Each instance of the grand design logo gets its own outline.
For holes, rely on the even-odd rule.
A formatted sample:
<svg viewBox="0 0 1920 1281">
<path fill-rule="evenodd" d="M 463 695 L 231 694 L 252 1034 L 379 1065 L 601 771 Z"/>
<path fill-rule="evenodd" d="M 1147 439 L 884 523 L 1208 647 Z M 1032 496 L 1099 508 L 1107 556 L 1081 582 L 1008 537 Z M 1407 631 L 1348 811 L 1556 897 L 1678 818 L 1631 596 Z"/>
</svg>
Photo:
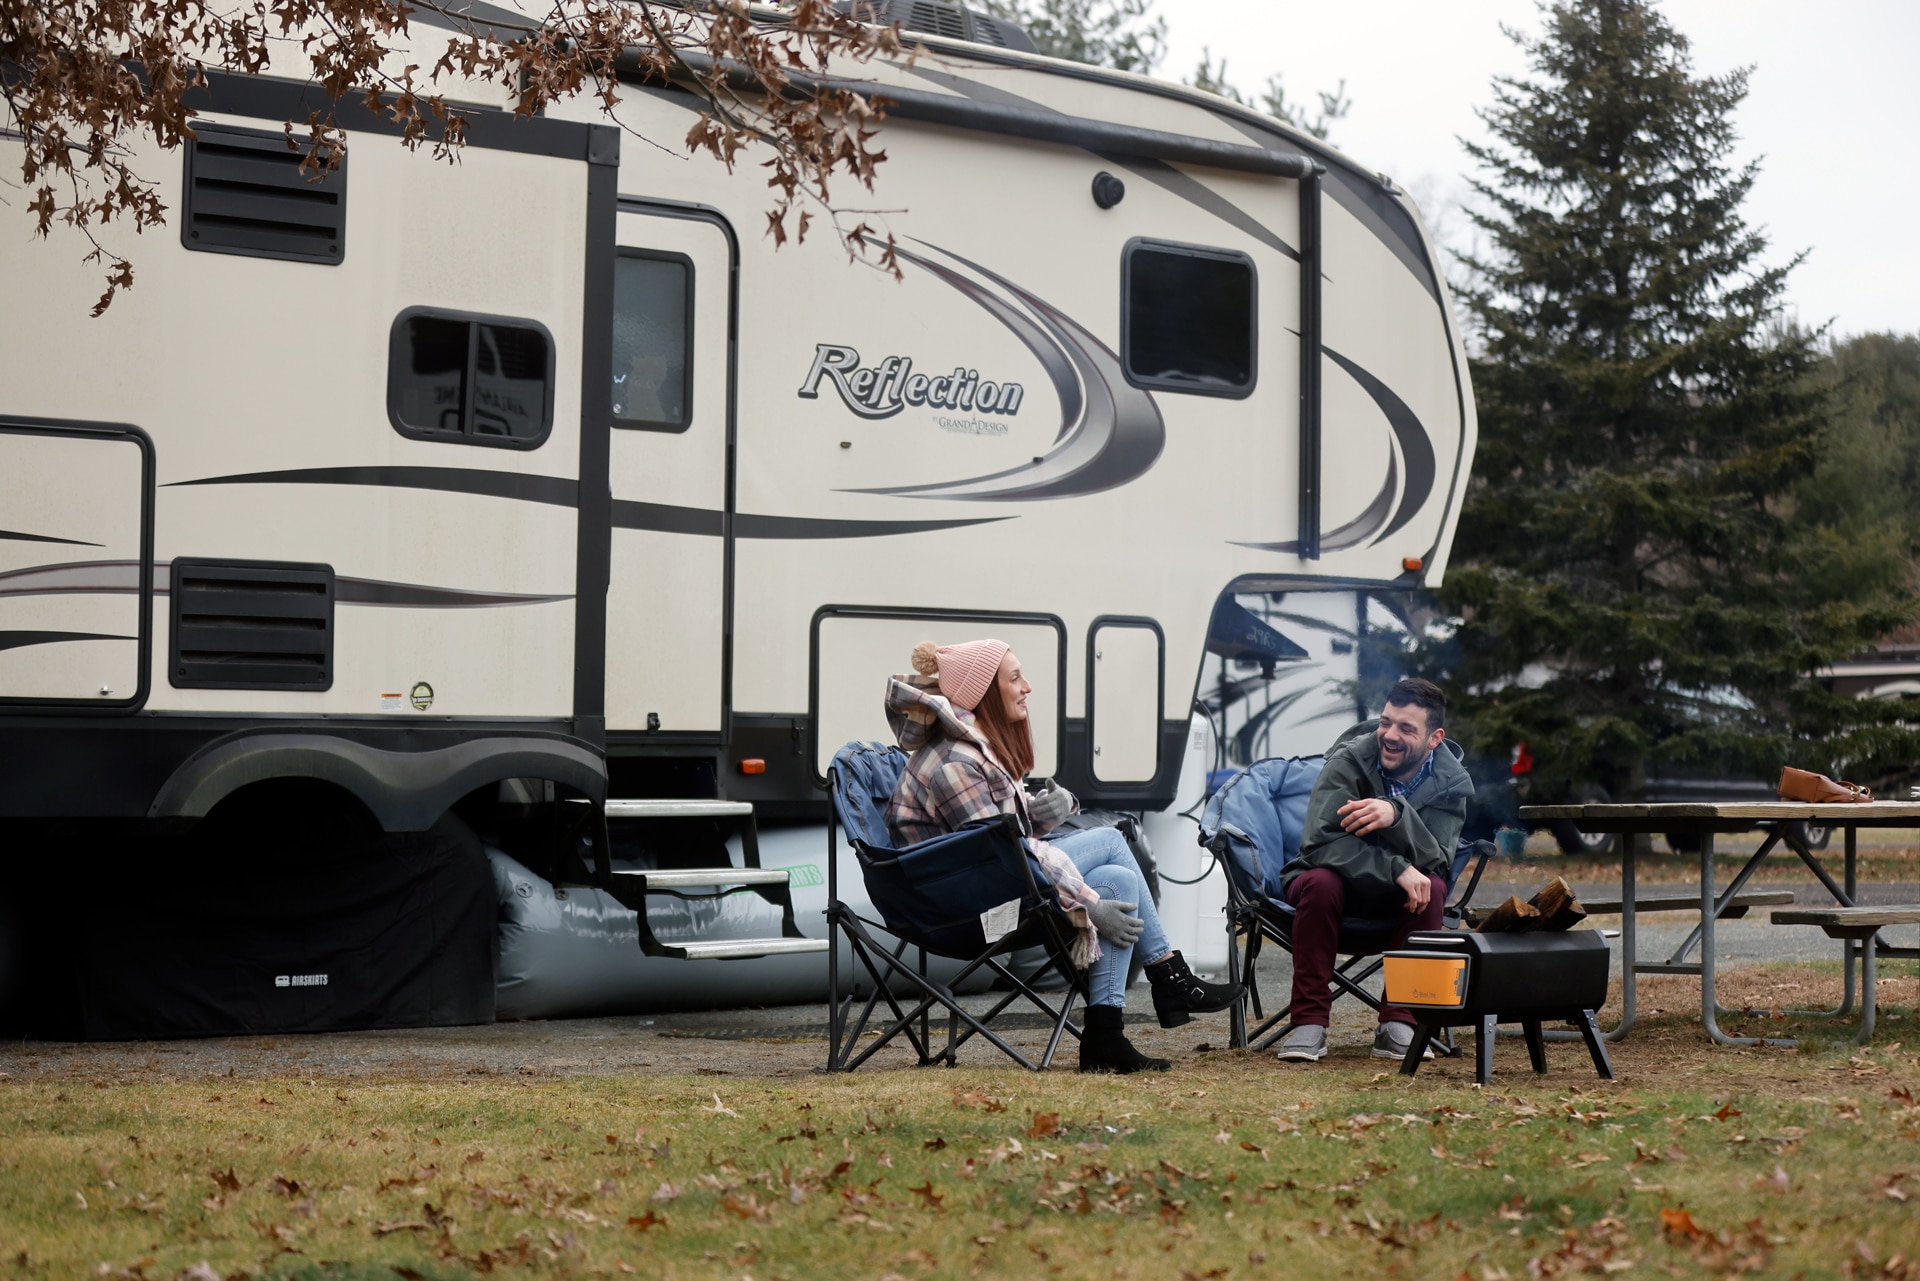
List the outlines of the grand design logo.
<svg viewBox="0 0 1920 1281">
<path fill-rule="evenodd" d="M 866 419 L 882 419 L 895 415 L 908 406 L 997 413 L 1007 415 L 1018 414 L 1025 393 L 1022 384 L 980 380 L 978 371 L 957 366 L 951 374 L 931 377 L 913 372 L 911 358 L 888 356 L 877 365 L 862 367 L 856 348 L 820 342 L 812 365 L 798 393 L 801 398 L 817 399 L 822 378 L 830 380 L 848 409 Z"/>
</svg>

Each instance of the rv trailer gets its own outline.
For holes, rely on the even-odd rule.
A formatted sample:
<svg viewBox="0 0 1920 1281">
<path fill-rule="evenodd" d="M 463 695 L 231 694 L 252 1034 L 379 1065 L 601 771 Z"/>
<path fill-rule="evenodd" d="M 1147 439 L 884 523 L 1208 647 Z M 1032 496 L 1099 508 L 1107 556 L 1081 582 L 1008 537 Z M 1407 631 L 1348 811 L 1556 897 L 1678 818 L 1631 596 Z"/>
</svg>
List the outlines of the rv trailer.
<svg viewBox="0 0 1920 1281">
<path fill-rule="evenodd" d="M 873 223 L 896 238 L 902 277 L 853 263 L 828 235 L 778 248 L 766 237 L 762 172 L 635 143 L 683 138 L 703 103 L 679 84 L 624 83 L 613 123 L 587 101 L 516 120 L 498 87 L 473 85 L 467 145 L 451 166 L 411 153 L 383 115 L 343 101 L 346 156 L 325 181 L 309 181 L 281 133 L 323 102 L 300 66 L 209 76 L 190 144 L 133 158 L 158 185 L 179 236 L 137 243 L 138 286 L 90 320 L 92 272 L 62 237 L 38 245 L 17 222 L 0 259 L 0 816 L 16 856 L 56 828 L 69 841 L 186 832 L 244 797 L 339 805 L 388 833 L 425 832 L 452 811 L 548 883 L 620 880 L 624 901 L 681 910 L 685 932 L 633 927 L 648 956 L 743 987 L 824 962 L 818 862 L 756 867 L 755 820 L 820 822 L 825 764 L 845 741 L 886 737 L 881 690 L 916 641 L 993 633 L 1014 645 L 1046 706 L 1034 719 L 1038 773 L 1057 776 L 1088 804 L 1154 815 L 1197 793 L 1212 754 L 1194 710 L 1204 668 L 1224 691 L 1235 642 L 1215 606 L 1260 596 L 1303 616 L 1352 620 L 1370 597 L 1438 582 L 1476 438 L 1465 353 L 1434 249 L 1406 192 L 1309 135 L 1208 92 L 1038 56 L 1021 30 L 949 3 L 878 4 L 918 53 L 834 70 L 885 107 Z M 1337 646 L 1318 655 L 1302 751 L 1322 747 L 1352 708 Z M 701 885 L 745 892 L 772 922 L 758 937 L 708 938 L 693 910 Z M 441 14 L 413 12 L 414 62 L 430 64 Z M 509 27 L 530 18 L 474 2 L 472 16 Z"/>
</svg>

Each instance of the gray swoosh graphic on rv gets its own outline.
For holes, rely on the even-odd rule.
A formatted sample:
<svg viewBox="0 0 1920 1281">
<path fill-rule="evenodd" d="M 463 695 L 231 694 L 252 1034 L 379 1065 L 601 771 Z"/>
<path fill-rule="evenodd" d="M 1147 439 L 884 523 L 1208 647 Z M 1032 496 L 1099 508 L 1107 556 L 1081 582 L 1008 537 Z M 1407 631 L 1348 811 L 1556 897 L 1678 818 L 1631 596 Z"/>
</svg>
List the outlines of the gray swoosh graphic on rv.
<svg viewBox="0 0 1920 1281">
<path fill-rule="evenodd" d="M 1308 140 L 1289 138 L 1252 121 L 1216 110 L 1213 114 L 1268 151 L 1305 153 L 1324 166 L 1323 189 L 1375 236 L 1406 266 L 1423 288 L 1438 302 L 1439 292 L 1432 265 L 1419 236 L 1405 210 L 1376 182 L 1350 172 L 1349 163 L 1335 158 L 1332 153 Z"/>
<path fill-rule="evenodd" d="M 1060 401 L 1062 417 L 1055 443 L 1065 438 L 1071 428 L 1080 418 L 1084 405 L 1080 380 L 1071 361 L 1054 338 L 1031 318 L 976 282 L 944 265 L 896 246 L 894 252 L 933 274 L 987 310 L 1011 330 L 1040 362 Z"/>
<path fill-rule="evenodd" d="M 1332 349 L 1322 347 L 1325 354 L 1347 372 L 1372 398 L 1386 416 L 1406 462 L 1406 488 L 1393 519 L 1374 541 L 1378 542 L 1404 527 L 1425 503 L 1431 494 L 1437 470 L 1434 448 L 1430 437 L 1412 409 L 1377 377 Z"/>
<path fill-rule="evenodd" d="M 1300 253 L 1247 212 L 1216 191 L 1166 161 L 1106 152 L 1091 152 L 1099 158 L 1155 184 L 1298 262 Z M 980 101 L 1062 115 L 1056 108 L 996 86 L 971 81 L 929 67 L 915 66 L 910 71 L 959 95 Z"/>
<path fill-rule="evenodd" d="M 1344 550 L 1368 541 L 1376 544 L 1409 523 L 1431 495 L 1437 471 L 1433 442 L 1413 410 L 1377 377 L 1331 348 L 1323 347 L 1323 352 L 1354 379 L 1386 417 L 1398 449 L 1389 448 L 1387 478 L 1381 490 L 1357 518 L 1323 536 L 1322 550 Z M 1298 553 L 1298 539 L 1275 543 L 1238 542 L 1233 545 L 1271 551 Z M 1406 461 L 1406 487 L 1396 511 L 1391 500 L 1398 483 L 1397 462 L 1402 456 Z"/>
<path fill-rule="evenodd" d="M 0 529 L 0 540 L 23 541 L 80 546 L 100 547 L 102 544 L 81 540 L 34 534 Z"/>
<path fill-rule="evenodd" d="M 1126 384 L 1117 354 L 1070 317 L 1018 285 L 979 264 L 936 246 L 927 246 L 997 284 L 1016 297 L 1037 320 L 1075 369 L 1083 396 L 1079 419 L 1065 422 L 1051 450 L 1036 461 L 994 473 L 953 481 L 852 491 L 911 497 L 982 501 L 1022 501 L 1082 496 L 1122 486 L 1145 474 L 1157 461 L 1165 445 L 1165 428 L 1157 404 L 1150 394 Z M 896 251 L 919 266 L 927 260 L 905 249 Z"/>
<path fill-rule="evenodd" d="M 1094 154 L 1151 182 L 1216 217 L 1296 262 L 1300 260 L 1300 252 L 1250 214 L 1205 184 L 1165 161 L 1099 152 Z"/>
<path fill-rule="evenodd" d="M 138 637 L 73 632 L 12 630 L 0 632 L 0 651 L 43 644 L 95 640 L 134 641 Z"/>
<path fill-rule="evenodd" d="M 1348 522 L 1321 537 L 1322 552 L 1345 550 L 1363 544 L 1386 521 L 1398 483 L 1397 454 L 1390 448 L 1388 454 L 1388 470 L 1381 489 L 1360 514 Z M 1232 545 L 1258 550 L 1297 554 L 1300 550 L 1299 539 L 1271 543 L 1249 542 L 1233 542 Z"/>
<path fill-rule="evenodd" d="M 341 604 L 394 607 L 469 608 L 537 604 L 573 599 L 570 594 L 535 594 L 486 592 L 341 576 L 335 579 L 335 600 Z M 0 574 L 0 598 L 51 595 L 134 594 L 139 591 L 139 562 L 131 560 L 99 560 L 30 567 Z M 155 561 L 152 587 L 156 596 L 171 594 L 171 561 Z"/>
<path fill-rule="evenodd" d="M 493 497 L 571 508 L 577 505 L 577 483 L 564 478 L 460 468 L 405 466 L 361 466 L 296 469 L 249 473 L 173 482 L 167 487 L 228 484 L 310 484 L 405 488 Z M 945 530 L 1012 517 L 996 517 L 917 521 L 874 521 L 825 518 L 763 516 L 736 513 L 734 521 L 736 537 L 770 539 L 847 539 Z M 721 511 L 615 499 L 611 521 L 614 527 L 716 537 L 724 533 Z"/>
</svg>

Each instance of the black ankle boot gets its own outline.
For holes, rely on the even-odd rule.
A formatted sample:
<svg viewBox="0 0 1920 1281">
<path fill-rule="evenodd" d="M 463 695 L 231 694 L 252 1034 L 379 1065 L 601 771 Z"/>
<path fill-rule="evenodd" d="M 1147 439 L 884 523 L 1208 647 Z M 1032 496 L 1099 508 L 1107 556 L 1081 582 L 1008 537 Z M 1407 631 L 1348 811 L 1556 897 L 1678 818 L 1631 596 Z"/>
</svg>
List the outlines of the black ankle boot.
<svg viewBox="0 0 1920 1281">
<path fill-rule="evenodd" d="M 1175 951 L 1163 960 L 1146 965 L 1145 972 L 1151 983 L 1154 1008 L 1162 1028 L 1172 1028 L 1187 1024 L 1191 1013 L 1210 1013 L 1226 1009 L 1239 999 L 1244 990 L 1241 984 L 1212 984 L 1202 981 L 1191 972 L 1180 952 Z"/>
<path fill-rule="evenodd" d="M 1080 1045 L 1080 1071 L 1128 1074 L 1143 1071 L 1165 1071 L 1170 1069 L 1171 1061 L 1141 1055 L 1123 1035 L 1123 1010 L 1116 1006 L 1087 1006 Z"/>
</svg>

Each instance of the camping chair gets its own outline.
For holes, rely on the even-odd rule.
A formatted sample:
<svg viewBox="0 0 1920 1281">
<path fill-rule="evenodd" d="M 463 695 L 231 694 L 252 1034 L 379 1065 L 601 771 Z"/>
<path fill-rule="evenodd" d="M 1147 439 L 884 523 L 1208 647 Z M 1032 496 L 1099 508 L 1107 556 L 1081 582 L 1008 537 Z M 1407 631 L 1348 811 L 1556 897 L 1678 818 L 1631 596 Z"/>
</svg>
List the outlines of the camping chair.
<svg viewBox="0 0 1920 1281">
<path fill-rule="evenodd" d="M 1237 969 L 1248 994 L 1231 1012 L 1231 1045 L 1259 1050 L 1268 1048 L 1290 1029 L 1291 1002 L 1267 1018 L 1263 1013 L 1255 966 L 1264 944 L 1270 942 L 1291 954 L 1291 933 L 1296 909 L 1282 897 L 1280 871 L 1300 850 L 1308 800 L 1325 758 L 1266 758 L 1235 773 L 1209 798 L 1200 818 L 1200 841 L 1218 861 L 1228 888 L 1227 921 L 1230 972 Z M 1345 917 L 1338 935 L 1338 953 L 1344 957 L 1331 976 L 1338 995 L 1352 995 L 1377 1012 L 1382 1002 L 1360 986 L 1381 968 L 1380 955 L 1391 943 L 1395 925 L 1375 918 Z M 1463 891 L 1443 909 L 1445 927 L 1457 928 L 1494 848 L 1487 842 L 1461 842 L 1447 876 L 1449 895 L 1469 862 L 1478 859 Z M 1248 1002 L 1259 1025 L 1249 1033 L 1246 1013 Z M 1443 1051 L 1453 1057 L 1460 1053 L 1448 1037 Z M 1246 939 L 1244 962 L 1240 957 L 1239 939 Z"/>
<path fill-rule="evenodd" d="M 835 755 L 829 772 L 828 895 L 830 1014 L 828 1070 L 852 1071 L 896 1037 L 905 1035 L 924 1065 L 938 1061 L 954 1066 L 958 1048 L 977 1034 L 1031 1071 L 1049 1066 L 1064 1033 L 1081 1034 L 1069 1017 L 1075 1000 L 1085 996 L 1085 979 L 1070 960 L 1071 925 L 1060 909 L 1054 887 L 1025 845 L 1011 815 L 976 824 L 903 848 L 893 848 L 883 814 L 909 759 L 900 748 L 851 742 Z M 1022 998 L 1038 1008 L 1052 1025 L 1045 1051 L 1037 1063 L 1005 1041 L 990 1025 L 1010 1004 Z M 865 919 L 839 898 L 836 830 L 843 829 L 860 863 L 867 892 L 880 921 Z M 983 1014 L 964 1008 L 955 991 L 983 967 L 992 971 L 1005 993 Z M 837 943 L 842 932 L 873 989 L 856 1015 L 850 984 L 844 990 Z M 1037 943 L 1045 958 L 1040 968 L 1020 978 L 1000 958 Z M 963 968 L 943 983 L 927 973 L 927 955 L 963 961 Z M 893 1016 L 874 1042 L 854 1054 L 882 1000 Z M 934 1053 L 927 1016 L 936 1006 L 946 1011 L 946 1047 Z M 1055 1006 L 1033 984 L 1052 972 L 1062 975 L 1066 988 Z M 989 937 L 983 919 L 987 913 L 1004 914 L 1007 932 Z M 917 963 L 905 959 L 908 947 L 918 948 Z"/>
</svg>

